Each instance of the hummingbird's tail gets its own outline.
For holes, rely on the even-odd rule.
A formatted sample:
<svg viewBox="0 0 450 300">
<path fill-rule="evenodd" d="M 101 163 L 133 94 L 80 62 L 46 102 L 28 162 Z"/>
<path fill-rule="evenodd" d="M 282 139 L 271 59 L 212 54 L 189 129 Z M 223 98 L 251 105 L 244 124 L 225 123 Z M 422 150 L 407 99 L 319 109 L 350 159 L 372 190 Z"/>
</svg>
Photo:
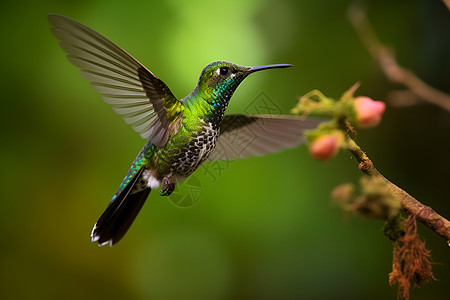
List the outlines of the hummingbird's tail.
<svg viewBox="0 0 450 300">
<path fill-rule="evenodd" d="M 111 247 L 122 238 L 128 230 L 145 202 L 151 190 L 149 187 L 145 186 L 143 189 L 139 188 L 133 189 L 140 180 L 143 174 L 145 168 L 141 167 L 139 170 L 122 191 L 114 197 L 93 228 L 91 236 L 93 242 L 98 242 L 100 247 L 109 243 Z"/>
</svg>

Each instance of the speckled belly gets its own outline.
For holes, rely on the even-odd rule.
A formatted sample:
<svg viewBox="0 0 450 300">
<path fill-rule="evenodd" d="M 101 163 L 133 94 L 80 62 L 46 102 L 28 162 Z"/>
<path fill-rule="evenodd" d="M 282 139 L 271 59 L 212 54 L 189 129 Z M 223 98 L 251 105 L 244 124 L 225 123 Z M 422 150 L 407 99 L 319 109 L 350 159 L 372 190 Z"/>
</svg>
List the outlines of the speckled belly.
<svg viewBox="0 0 450 300">
<path fill-rule="evenodd" d="M 181 149 L 175 155 L 171 167 L 171 172 L 173 176 L 187 177 L 191 174 L 206 160 L 213 149 L 214 149 L 219 132 L 218 130 L 214 129 L 211 123 L 208 123 L 197 136 L 193 138 L 191 142 L 185 147 Z"/>
</svg>

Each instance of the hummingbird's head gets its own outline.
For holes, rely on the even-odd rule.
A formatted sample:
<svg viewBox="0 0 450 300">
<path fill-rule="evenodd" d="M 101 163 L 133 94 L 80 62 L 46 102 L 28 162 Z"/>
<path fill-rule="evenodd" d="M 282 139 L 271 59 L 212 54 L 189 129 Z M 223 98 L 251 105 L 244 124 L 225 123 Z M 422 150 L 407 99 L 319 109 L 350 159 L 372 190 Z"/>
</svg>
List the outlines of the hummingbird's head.
<svg viewBox="0 0 450 300">
<path fill-rule="evenodd" d="M 250 67 L 241 66 L 228 62 L 222 61 L 218 61 L 210 64 L 205 67 L 202 72 L 198 82 L 197 89 L 208 96 L 207 98 L 212 99 L 223 98 L 228 101 L 238 86 L 248 75 L 257 71 L 275 68 L 281 68 L 292 67 L 293 65 L 286 64 L 264 65 L 266 66 Z"/>
</svg>

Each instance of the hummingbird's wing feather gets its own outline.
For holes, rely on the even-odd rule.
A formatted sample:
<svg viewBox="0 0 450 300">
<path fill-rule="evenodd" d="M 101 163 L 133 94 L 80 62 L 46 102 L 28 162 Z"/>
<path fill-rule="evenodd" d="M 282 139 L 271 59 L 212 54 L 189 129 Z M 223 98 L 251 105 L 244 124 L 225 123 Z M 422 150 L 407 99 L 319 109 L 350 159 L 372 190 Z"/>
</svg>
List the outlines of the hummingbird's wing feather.
<svg viewBox="0 0 450 300">
<path fill-rule="evenodd" d="M 64 51 L 68 53 L 69 60 L 76 66 L 82 69 L 81 73 L 92 85 L 95 90 L 102 94 L 103 100 L 112 106 L 114 111 L 123 117 L 127 124 L 131 124 L 134 130 L 139 133 L 143 138 L 151 140 L 156 146 L 164 146 L 171 134 L 178 129 L 179 122 L 183 108 L 181 102 L 176 99 L 165 83 L 156 77 L 135 59 L 120 47 L 102 35 L 90 28 L 72 19 L 58 15 L 49 15 L 48 20 L 53 25 L 52 32 L 60 40 L 60 44 Z"/>
<path fill-rule="evenodd" d="M 221 127 L 221 132 L 216 144 L 215 148 L 208 159 L 209 161 L 220 160 L 233 160 L 239 158 L 246 158 L 252 156 L 260 156 L 285 149 L 294 147 L 304 142 L 303 131 L 315 128 L 322 121 L 315 119 L 302 119 L 296 116 L 282 115 L 253 115 L 231 114 L 225 115 Z"/>
</svg>

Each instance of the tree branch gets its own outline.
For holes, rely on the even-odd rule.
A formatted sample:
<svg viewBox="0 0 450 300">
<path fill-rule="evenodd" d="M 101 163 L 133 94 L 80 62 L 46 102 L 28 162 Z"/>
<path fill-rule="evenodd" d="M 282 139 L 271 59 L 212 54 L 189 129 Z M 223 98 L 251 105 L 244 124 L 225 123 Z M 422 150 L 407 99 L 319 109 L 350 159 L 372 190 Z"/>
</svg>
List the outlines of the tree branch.
<svg viewBox="0 0 450 300">
<path fill-rule="evenodd" d="M 450 10 L 450 0 L 443 0 L 444 4 L 446 5 L 449 10 Z"/>
<path fill-rule="evenodd" d="M 368 156 L 347 133 L 346 137 L 346 141 L 349 150 L 359 163 L 359 169 L 367 175 L 371 177 L 375 177 L 383 181 L 391 192 L 393 194 L 399 199 L 404 209 L 407 213 L 415 216 L 418 220 L 441 236 L 446 239 L 450 247 L 450 221 L 437 213 L 430 207 L 423 204 L 410 195 L 405 191 L 385 178 L 376 168 Z M 350 124 L 346 124 L 347 129 Z"/>
<path fill-rule="evenodd" d="M 412 93 L 421 98 L 450 112 L 450 95 L 442 92 L 430 86 L 410 71 L 402 67 L 398 64 L 392 51 L 382 44 L 376 35 L 368 20 L 366 15 L 363 9 L 356 5 L 352 5 L 348 11 L 348 16 L 353 26 L 358 34 L 361 41 L 368 51 L 378 62 L 381 69 L 389 80 L 405 85 Z M 448 5 L 450 5 L 450 0 L 443 0 Z"/>
</svg>

